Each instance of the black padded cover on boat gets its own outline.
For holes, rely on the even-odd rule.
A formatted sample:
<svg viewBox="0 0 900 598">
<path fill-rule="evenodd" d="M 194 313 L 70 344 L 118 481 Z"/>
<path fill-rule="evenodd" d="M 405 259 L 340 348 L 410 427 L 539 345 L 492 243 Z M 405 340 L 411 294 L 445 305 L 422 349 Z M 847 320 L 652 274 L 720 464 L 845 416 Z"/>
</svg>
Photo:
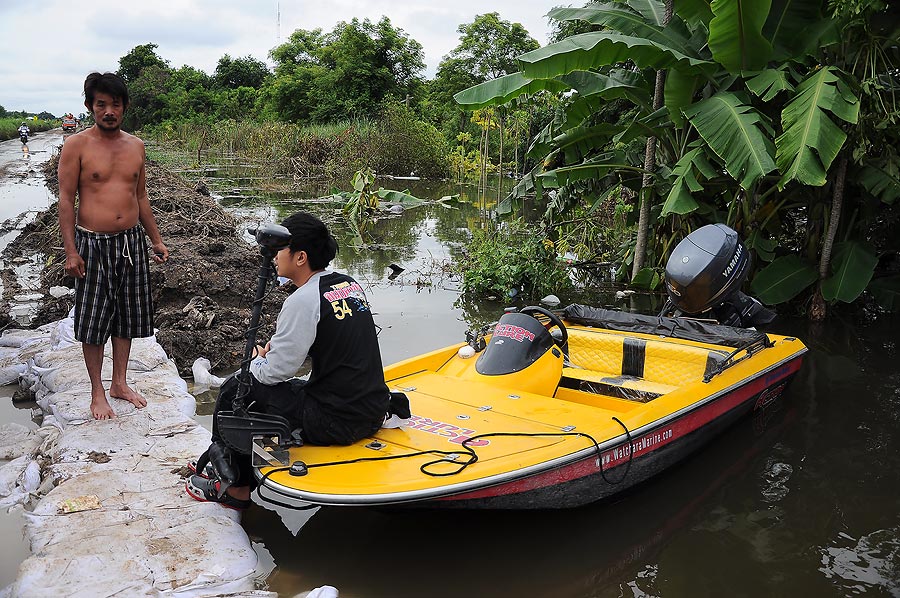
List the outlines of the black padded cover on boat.
<svg viewBox="0 0 900 598">
<path fill-rule="evenodd" d="M 619 331 L 641 333 L 716 344 L 735 348 L 739 348 L 763 340 L 766 335 L 760 331 L 713 324 L 687 318 L 677 318 L 652 316 L 575 304 L 571 304 L 562 311 L 564 319 L 580 325 Z"/>
</svg>

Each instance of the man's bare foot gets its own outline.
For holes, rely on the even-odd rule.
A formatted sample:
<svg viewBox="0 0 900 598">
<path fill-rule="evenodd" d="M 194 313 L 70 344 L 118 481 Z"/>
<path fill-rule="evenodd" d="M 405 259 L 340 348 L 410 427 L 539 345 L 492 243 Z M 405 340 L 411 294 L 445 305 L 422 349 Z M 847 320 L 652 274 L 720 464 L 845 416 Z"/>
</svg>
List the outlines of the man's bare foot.
<svg viewBox="0 0 900 598">
<path fill-rule="evenodd" d="M 104 420 L 114 418 L 115 414 L 108 401 L 104 393 L 98 396 L 92 396 L 91 405 L 91 412 L 95 420 Z"/>
<path fill-rule="evenodd" d="M 145 399 L 138 393 L 126 385 L 119 386 L 114 384 L 110 389 L 110 396 L 116 398 L 126 400 L 132 403 L 138 409 L 146 407 L 147 403 Z"/>
</svg>

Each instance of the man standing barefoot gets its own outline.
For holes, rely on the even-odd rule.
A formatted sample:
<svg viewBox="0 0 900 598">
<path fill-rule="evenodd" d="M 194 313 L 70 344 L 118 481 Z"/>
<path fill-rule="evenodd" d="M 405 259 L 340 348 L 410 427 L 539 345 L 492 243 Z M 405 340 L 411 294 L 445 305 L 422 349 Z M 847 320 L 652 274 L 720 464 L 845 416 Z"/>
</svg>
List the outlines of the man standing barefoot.
<svg viewBox="0 0 900 598">
<path fill-rule="evenodd" d="M 129 99 L 126 84 L 117 74 L 91 73 L 84 83 L 85 105 L 94 117 L 95 125 L 65 140 L 59 163 L 59 224 L 66 256 L 65 271 L 76 278 L 75 337 L 82 342 L 84 358 L 91 383 L 91 411 L 95 420 L 114 417 L 101 380 L 104 344 L 112 336 L 113 370 L 109 396 L 126 400 L 140 408 L 146 406 L 145 398 L 126 385 L 126 370 L 133 338 L 148 337 L 153 335 L 153 310 L 149 281 L 149 257 L 144 232 L 151 239 L 154 261 L 160 263 L 168 260 L 168 250 L 162 240 L 148 200 L 145 178 L 145 148 L 141 140 L 120 130 Z M 76 191 L 78 195 L 77 224 L 75 203 Z"/>
</svg>

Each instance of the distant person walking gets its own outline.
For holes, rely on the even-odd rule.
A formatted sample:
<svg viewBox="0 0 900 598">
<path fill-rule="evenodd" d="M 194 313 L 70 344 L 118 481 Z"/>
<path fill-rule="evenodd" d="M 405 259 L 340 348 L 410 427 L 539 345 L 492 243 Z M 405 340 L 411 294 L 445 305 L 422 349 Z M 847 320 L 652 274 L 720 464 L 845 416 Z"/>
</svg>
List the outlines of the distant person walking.
<svg viewBox="0 0 900 598">
<path fill-rule="evenodd" d="M 126 370 L 133 338 L 153 336 L 153 310 L 149 278 L 149 256 L 145 234 L 150 238 L 155 262 L 162 263 L 168 259 L 168 249 L 162 240 L 148 200 L 145 176 L 145 149 L 142 141 L 120 129 L 129 98 L 125 82 L 115 73 L 87 75 L 84 85 L 85 105 L 94 117 L 94 126 L 68 138 L 64 143 L 58 166 L 59 190 L 59 224 L 66 256 L 65 271 L 76 278 L 75 337 L 82 342 L 84 358 L 91 384 L 91 413 L 96 420 L 115 417 L 101 380 L 104 344 L 112 336 L 113 369 L 109 396 L 129 401 L 139 408 L 146 406 L 146 400 L 126 384 Z M 76 222 L 75 199 L 76 191 L 79 199 Z"/>
</svg>

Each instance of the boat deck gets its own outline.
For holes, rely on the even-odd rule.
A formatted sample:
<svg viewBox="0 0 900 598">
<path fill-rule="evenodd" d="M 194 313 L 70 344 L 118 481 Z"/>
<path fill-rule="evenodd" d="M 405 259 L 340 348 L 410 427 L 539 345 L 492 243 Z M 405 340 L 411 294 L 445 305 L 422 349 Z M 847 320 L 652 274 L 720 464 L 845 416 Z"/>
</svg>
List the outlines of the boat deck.
<svg viewBox="0 0 900 598">
<path fill-rule="evenodd" d="M 594 446 L 588 438 L 570 432 L 588 429 L 604 438 L 622 434 L 622 427 L 611 418 L 623 414 L 620 409 L 608 410 L 596 405 L 581 404 L 525 392 L 511 392 L 498 387 L 429 371 L 423 371 L 404 378 L 402 384 L 390 387 L 407 393 L 415 413 L 404 428 L 378 430 L 370 442 L 344 447 L 326 447 L 306 446 L 291 450 L 291 459 L 302 459 L 311 469 L 303 481 L 304 490 L 315 493 L 353 494 L 377 488 L 384 492 L 401 492 L 432 487 L 434 482 L 420 470 L 423 464 L 443 458 L 443 453 L 458 456 L 459 463 L 469 458 L 463 440 L 478 454 L 478 463 L 453 476 L 453 481 L 463 483 L 546 462 Z M 398 459 L 373 461 L 370 467 L 355 462 L 353 476 L 347 476 L 342 465 L 318 468 L 316 464 L 389 457 Z M 459 468 L 457 461 L 448 460 L 428 468 L 434 474 L 448 473 Z M 288 472 L 272 474 L 272 481 L 279 484 L 293 485 Z M 399 457 L 420 452 L 424 454 Z"/>
<path fill-rule="evenodd" d="M 409 398 L 412 416 L 401 428 L 382 428 L 373 437 L 347 447 L 302 446 L 290 449 L 290 462 L 303 461 L 308 467 L 308 474 L 298 477 L 264 467 L 259 473 L 268 476 L 263 485 L 288 497 L 320 504 L 388 504 L 423 501 L 454 495 L 463 495 L 534 475 L 550 485 L 552 472 L 578 462 L 587 468 L 574 475 L 593 475 L 597 466 L 590 458 L 597 442 L 612 465 L 628 462 L 627 451 L 612 450 L 632 440 L 653 448 L 674 438 L 674 423 L 723 397 L 731 398 L 677 429 L 686 435 L 769 385 L 766 373 L 779 369 L 777 376 L 786 375 L 783 366 L 806 350 L 796 339 L 771 335 L 772 345 L 710 377 L 733 351 L 730 347 L 635 333 L 617 333 L 574 326 L 569 328 L 569 355 L 564 364 L 558 351 L 555 379 L 552 368 L 542 369 L 543 381 L 535 386 L 535 376 L 489 376 L 476 373 L 477 359 L 458 354 L 461 343 L 387 367 L 384 374 L 390 390 L 404 392 Z M 528 392 L 516 384 L 545 390 Z M 477 460 L 465 466 L 476 454 Z"/>
</svg>

